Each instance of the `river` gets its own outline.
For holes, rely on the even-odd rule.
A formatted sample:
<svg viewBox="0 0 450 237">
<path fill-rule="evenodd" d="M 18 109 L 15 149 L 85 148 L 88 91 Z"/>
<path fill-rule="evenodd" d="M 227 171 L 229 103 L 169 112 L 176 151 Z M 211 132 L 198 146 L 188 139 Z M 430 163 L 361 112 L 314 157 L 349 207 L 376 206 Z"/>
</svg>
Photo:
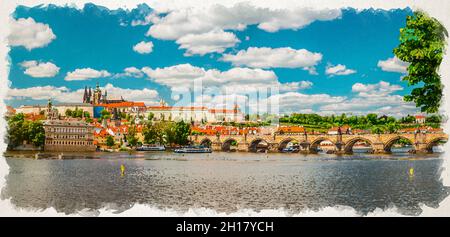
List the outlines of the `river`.
<svg viewBox="0 0 450 237">
<path fill-rule="evenodd" d="M 404 215 L 419 215 L 421 203 L 435 208 L 449 193 L 450 189 L 442 184 L 440 177 L 442 158 L 439 154 L 419 155 L 404 153 L 396 153 L 389 155 L 356 154 L 340 156 L 323 154 L 318 155 L 234 153 L 216 152 L 209 154 L 174 154 L 169 152 L 99 153 L 79 154 L 95 158 L 66 160 L 46 159 L 35 160 L 27 157 L 33 157 L 33 153 L 7 152 L 5 156 L 10 169 L 6 184 L 1 193 L 1 199 L 9 198 L 14 205 L 21 207 L 43 208 L 54 207 L 58 212 L 71 213 L 88 209 L 98 209 L 105 205 L 114 206 L 119 212 L 127 209 L 135 203 L 149 204 L 159 208 L 171 208 L 181 211 L 201 207 L 210 208 L 220 212 L 231 213 L 243 208 L 256 210 L 282 208 L 292 215 L 306 209 L 318 210 L 323 207 L 339 205 L 350 206 L 361 214 L 366 214 L 378 208 L 386 209 L 395 206 Z M 120 167 L 123 163 L 125 167 L 125 175 L 121 174 Z M 410 168 L 414 168 L 414 176 L 410 175 Z"/>
</svg>

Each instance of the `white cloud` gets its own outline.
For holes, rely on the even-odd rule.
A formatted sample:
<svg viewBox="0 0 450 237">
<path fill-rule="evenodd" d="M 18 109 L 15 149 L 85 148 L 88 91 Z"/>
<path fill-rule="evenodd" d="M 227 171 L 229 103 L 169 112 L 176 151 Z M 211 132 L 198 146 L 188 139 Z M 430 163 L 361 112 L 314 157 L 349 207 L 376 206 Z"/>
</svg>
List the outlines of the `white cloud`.
<svg viewBox="0 0 450 237">
<path fill-rule="evenodd" d="M 407 68 L 409 65 L 409 63 L 401 61 L 401 60 L 396 57 L 392 57 L 385 60 L 379 60 L 377 66 L 380 67 L 383 71 L 392 72 L 396 72 L 406 74 L 407 72 Z"/>
<path fill-rule="evenodd" d="M 68 81 L 85 80 L 91 79 L 94 78 L 108 77 L 112 75 L 107 71 L 105 70 L 100 70 L 100 71 L 90 68 L 83 68 L 81 69 L 77 69 L 72 72 L 68 72 L 64 80 Z"/>
<path fill-rule="evenodd" d="M 308 111 L 312 111 L 313 107 L 320 105 L 323 105 L 339 103 L 345 100 L 347 97 L 337 96 L 333 96 L 326 94 L 306 94 L 295 92 L 288 92 L 271 96 L 265 100 L 262 101 L 261 104 L 270 104 L 270 108 L 273 107 L 277 107 L 276 111 L 277 110 L 281 113 L 290 113 L 308 110 Z M 264 112 L 264 106 L 259 108 L 259 112 Z"/>
<path fill-rule="evenodd" d="M 10 46 L 22 46 L 29 50 L 46 46 L 53 40 L 56 38 L 51 28 L 46 24 L 35 22 L 33 18 L 29 17 L 30 18 L 20 18 L 16 20 L 14 19 L 11 20 L 11 32 L 8 37 L 8 41 Z"/>
<path fill-rule="evenodd" d="M 148 54 L 152 52 L 153 48 L 153 44 L 152 42 L 148 42 L 142 41 L 137 44 L 133 46 L 133 50 L 141 54 Z"/>
<path fill-rule="evenodd" d="M 379 83 L 373 84 L 369 84 L 355 83 L 352 87 L 352 92 L 357 92 L 356 96 L 351 99 L 338 103 L 321 106 L 320 109 L 323 113 L 350 113 L 358 115 L 359 114 L 375 113 L 380 115 L 383 114 L 399 117 L 409 114 L 413 114 L 418 112 L 418 110 L 413 103 L 404 101 L 403 96 L 392 94 L 395 92 L 404 89 L 400 86 L 396 85 L 392 85 L 389 83 L 381 80 Z"/>
<path fill-rule="evenodd" d="M 156 12 L 153 12 L 148 15 L 142 20 L 132 20 L 131 25 L 132 26 L 140 26 L 149 25 L 153 23 L 153 24 L 157 23 L 160 19 L 157 14 Z"/>
<path fill-rule="evenodd" d="M 180 41 L 184 36 L 191 35 L 189 42 L 184 44 L 192 44 L 194 39 L 196 39 L 195 35 L 203 35 L 201 38 L 209 32 L 222 32 L 225 30 L 235 30 L 242 31 L 249 25 L 256 25 L 260 29 L 269 32 L 275 32 L 281 29 L 290 29 L 295 30 L 300 29 L 316 20 L 332 20 L 341 16 L 341 10 L 318 10 L 310 8 L 278 9 L 277 10 L 253 6 L 248 3 L 238 3 L 231 7 L 227 7 L 222 5 L 213 5 L 206 9 L 198 8 L 181 8 L 168 11 L 162 16 L 151 15 L 148 21 L 153 23 L 148 30 L 147 35 L 159 39 Z M 233 33 L 227 32 L 234 36 L 228 35 L 228 41 L 224 42 L 220 39 L 214 44 L 209 40 L 205 40 L 206 48 L 211 45 L 221 44 L 220 51 L 224 48 L 235 46 L 235 38 Z M 208 52 L 217 52 L 217 50 L 212 50 Z M 200 47 L 198 42 L 196 48 Z M 199 52 L 207 52 L 203 50 Z"/>
<path fill-rule="evenodd" d="M 270 32 L 275 32 L 281 29 L 299 29 L 317 20 L 332 20 L 341 16 L 341 10 L 319 10 L 308 8 L 280 9 L 276 10 L 253 6 L 248 3 L 238 3 L 231 7 L 227 7 L 222 5 L 211 5 L 208 9 L 188 8 L 182 8 L 171 11 L 166 15 L 158 19 L 150 28 L 147 34 L 159 39 L 174 40 L 188 34 L 199 34 L 208 32 L 215 29 L 230 30 L 243 30 L 249 25 L 256 25 L 261 29 Z"/>
<path fill-rule="evenodd" d="M 135 67 L 126 67 L 122 73 L 118 73 L 114 74 L 113 78 L 131 77 L 134 78 L 142 78 L 144 75 L 144 73 L 139 69 Z"/>
<path fill-rule="evenodd" d="M 381 81 L 379 83 L 373 84 L 369 84 L 355 83 L 352 87 L 352 91 L 354 92 L 358 92 L 358 95 L 362 97 L 383 97 L 388 95 L 396 91 L 403 90 L 402 86 L 396 85 L 391 85 L 389 82 Z"/>
<path fill-rule="evenodd" d="M 76 90 L 71 90 L 66 87 L 44 86 L 36 86 L 38 87 L 20 88 L 13 88 L 7 91 L 7 99 L 23 99 L 46 100 L 50 98 L 58 102 L 74 103 L 82 101 L 82 97 L 84 92 L 84 88 Z M 144 102 L 147 104 L 153 104 L 157 102 L 158 92 L 155 90 L 145 88 L 141 89 L 129 89 L 116 87 L 109 83 L 100 89 L 108 91 L 108 97 L 113 98 L 120 98 L 122 95 L 125 100 L 138 101 Z"/>
<path fill-rule="evenodd" d="M 250 90 L 254 90 L 263 87 L 265 88 L 278 85 L 277 77 L 273 71 L 268 71 L 260 69 L 240 68 L 233 68 L 226 71 L 220 71 L 216 69 L 206 69 L 188 64 L 181 64 L 173 66 L 153 69 L 145 67 L 142 70 L 148 77 L 157 83 L 163 85 L 170 87 L 174 91 L 184 91 L 187 87 L 196 90 L 212 87 L 219 90 L 236 90 L 236 88 L 243 92 Z"/>
<path fill-rule="evenodd" d="M 348 75 L 356 73 L 356 71 L 351 69 L 347 69 L 345 65 L 339 64 L 335 66 L 331 65 L 328 65 L 326 68 L 325 74 L 328 75 L 332 76 L 337 75 Z"/>
<path fill-rule="evenodd" d="M 25 61 L 20 64 L 25 70 L 24 73 L 32 77 L 38 78 L 53 77 L 57 74 L 59 73 L 60 68 L 58 67 L 54 64 L 50 62 L 40 62 L 33 60 L 29 61 Z"/>
<path fill-rule="evenodd" d="M 236 66 L 245 66 L 257 68 L 303 68 L 308 70 L 318 64 L 322 58 L 322 54 L 311 52 L 305 49 L 296 50 L 289 47 L 277 48 L 259 47 L 251 47 L 246 50 L 241 50 L 235 54 L 224 54 L 221 60 L 223 61 L 230 62 Z"/>
<path fill-rule="evenodd" d="M 176 43 L 180 45 L 179 49 L 186 49 L 185 55 L 189 56 L 196 54 L 200 55 L 204 55 L 208 53 L 222 53 L 226 48 L 233 47 L 241 41 L 232 33 L 219 30 L 198 34 L 189 34 L 179 38 Z"/>
<path fill-rule="evenodd" d="M 296 91 L 302 89 L 307 89 L 312 87 L 313 85 L 314 84 L 310 81 L 299 81 L 297 82 L 292 82 L 284 83 L 280 83 L 279 87 L 279 91 L 281 92 L 286 91 Z"/>
</svg>

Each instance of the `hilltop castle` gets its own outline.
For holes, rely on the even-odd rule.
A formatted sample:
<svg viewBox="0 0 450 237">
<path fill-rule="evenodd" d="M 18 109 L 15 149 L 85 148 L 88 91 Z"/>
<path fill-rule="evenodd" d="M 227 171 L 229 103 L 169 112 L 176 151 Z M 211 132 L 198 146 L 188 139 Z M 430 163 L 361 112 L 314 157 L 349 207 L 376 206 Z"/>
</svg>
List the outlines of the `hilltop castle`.
<svg viewBox="0 0 450 237">
<path fill-rule="evenodd" d="M 93 105 L 106 104 L 116 103 L 125 102 L 125 101 L 122 96 L 118 99 L 108 99 L 106 89 L 103 95 L 102 92 L 100 88 L 99 89 L 99 85 L 97 82 L 95 90 L 93 90 L 93 92 L 91 87 L 88 88 L 86 85 L 83 97 L 83 103 L 88 103 Z"/>
</svg>

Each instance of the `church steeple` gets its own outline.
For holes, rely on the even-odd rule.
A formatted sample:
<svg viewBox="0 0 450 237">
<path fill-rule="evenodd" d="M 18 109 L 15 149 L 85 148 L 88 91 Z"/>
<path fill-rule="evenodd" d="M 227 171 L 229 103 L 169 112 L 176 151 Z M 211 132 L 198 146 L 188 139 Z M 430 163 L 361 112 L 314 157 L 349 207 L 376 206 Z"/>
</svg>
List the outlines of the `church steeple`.
<svg viewBox="0 0 450 237">
<path fill-rule="evenodd" d="M 88 97 L 87 86 L 85 86 L 85 88 L 83 98 L 83 103 L 88 103 Z"/>
</svg>

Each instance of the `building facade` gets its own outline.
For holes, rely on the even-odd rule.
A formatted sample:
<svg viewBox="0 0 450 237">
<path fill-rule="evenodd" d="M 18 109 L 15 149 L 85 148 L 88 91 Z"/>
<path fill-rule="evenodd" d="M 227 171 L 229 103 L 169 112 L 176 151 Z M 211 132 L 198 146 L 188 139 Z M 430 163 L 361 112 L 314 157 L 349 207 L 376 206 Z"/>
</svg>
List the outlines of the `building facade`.
<svg viewBox="0 0 450 237">
<path fill-rule="evenodd" d="M 147 106 L 145 112 L 146 119 L 151 112 L 153 114 L 154 120 L 164 121 L 180 121 L 182 120 L 186 122 L 241 122 L 245 120 L 245 116 L 239 109 L 237 105 L 232 109 L 210 109 L 204 106 L 168 106 L 162 99 L 159 106 Z"/>
<path fill-rule="evenodd" d="M 94 132 L 94 126 L 88 124 L 82 121 L 56 120 L 50 120 L 52 119 L 44 121 L 43 125 L 45 132 L 45 136 L 44 151 L 95 151 L 97 147 L 93 144 L 94 140 L 93 134 Z"/>
<path fill-rule="evenodd" d="M 88 103 L 61 103 L 59 104 L 53 105 L 52 107 L 57 110 L 59 115 L 61 116 L 65 116 L 66 110 L 70 110 L 74 111 L 76 109 L 80 109 L 89 113 L 91 117 L 94 115 L 94 106 Z M 15 109 L 16 113 L 31 114 L 37 115 L 40 114 L 47 116 L 47 106 L 43 105 L 32 105 L 30 106 L 19 106 L 21 107 Z"/>
</svg>

